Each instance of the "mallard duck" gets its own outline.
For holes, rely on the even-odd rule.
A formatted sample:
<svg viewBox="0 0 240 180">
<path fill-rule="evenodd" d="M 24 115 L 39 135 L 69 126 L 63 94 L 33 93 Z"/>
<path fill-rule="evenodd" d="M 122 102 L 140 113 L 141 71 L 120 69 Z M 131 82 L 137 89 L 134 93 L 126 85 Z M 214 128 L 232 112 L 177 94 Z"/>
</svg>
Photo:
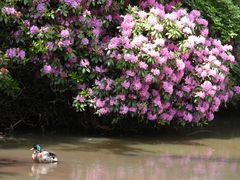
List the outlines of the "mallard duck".
<svg viewBox="0 0 240 180">
<path fill-rule="evenodd" d="M 52 152 L 47 151 L 43 150 L 42 149 L 40 145 L 38 144 L 37 144 L 32 147 L 34 148 L 29 149 L 33 151 L 34 151 L 32 155 L 32 158 L 34 162 L 41 163 L 54 163 L 58 162 L 57 156 Z"/>
</svg>

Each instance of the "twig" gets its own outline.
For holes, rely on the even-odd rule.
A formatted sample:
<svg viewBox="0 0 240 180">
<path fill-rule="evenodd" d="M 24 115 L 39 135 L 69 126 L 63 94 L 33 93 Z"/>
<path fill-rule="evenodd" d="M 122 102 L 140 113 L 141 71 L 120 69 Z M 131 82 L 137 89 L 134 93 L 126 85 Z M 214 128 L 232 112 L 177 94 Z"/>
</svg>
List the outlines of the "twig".
<svg viewBox="0 0 240 180">
<path fill-rule="evenodd" d="M 21 122 L 24 120 L 20 120 L 15 123 L 16 124 L 11 125 L 11 129 L 12 129 Z"/>
</svg>

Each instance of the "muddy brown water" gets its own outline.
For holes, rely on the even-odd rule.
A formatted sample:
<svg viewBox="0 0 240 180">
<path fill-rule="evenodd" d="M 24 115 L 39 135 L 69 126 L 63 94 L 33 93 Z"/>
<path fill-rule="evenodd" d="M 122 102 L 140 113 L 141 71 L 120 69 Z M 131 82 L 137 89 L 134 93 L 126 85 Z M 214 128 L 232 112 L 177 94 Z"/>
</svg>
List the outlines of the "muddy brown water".
<svg viewBox="0 0 240 180">
<path fill-rule="evenodd" d="M 147 179 L 151 180 L 164 179 L 204 179 L 208 180 L 225 179 L 240 179 L 240 138 L 220 139 L 209 138 L 205 139 L 188 140 L 184 139 L 180 140 L 159 140 L 155 138 L 138 139 L 133 139 L 125 138 L 121 139 L 117 138 L 92 138 L 88 137 L 80 138 L 74 137 L 53 139 L 49 138 L 45 139 L 41 137 L 37 140 L 48 149 L 53 151 L 58 155 L 60 162 L 57 164 L 34 164 L 31 160 L 31 152 L 28 150 L 36 139 L 26 138 L 14 138 L 1 143 L 0 158 L 0 179 L 10 179 L 23 180 L 32 179 L 37 180 L 41 179 L 58 180 L 112 180 L 123 179 L 136 180 Z"/>
<path fill-rule="evenodd" d="M 47 137 L 27 135 L 19 137 L 14 137 L 3 140 L 0 140 L 0 180 L 136 180 L 176 180 L 240 180 L 240 125 L 234 123 L 230 125 L 222 125 L 221 128 L 188 133 L 180 136 L 164 137 L 137 137 L 133 138 L 127 137 L 118 138 L 98 137 Z M 34 143 L 39 143 L 46 149 L 56 153 L 60 161 L 58 164 L 36 164 L 32 162 L 30 149 Z"/>
</svg>

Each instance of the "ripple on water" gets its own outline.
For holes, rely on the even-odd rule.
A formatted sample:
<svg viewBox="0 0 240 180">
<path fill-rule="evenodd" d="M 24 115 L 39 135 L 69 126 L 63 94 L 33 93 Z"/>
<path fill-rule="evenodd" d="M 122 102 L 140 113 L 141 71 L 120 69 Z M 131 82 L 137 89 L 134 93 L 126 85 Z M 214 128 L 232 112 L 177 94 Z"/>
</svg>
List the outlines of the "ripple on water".
<svg viewBox="0 0 240 180">
<path fill-rule="evenodd" d="M 172 138 L 168 139 L 160 138 L 108 138 L 80 137 L 45 138 L 41 137 L 27 138 L 15 138 L 0 144 L 0 179 L 35 179 L 64 180 L 68 179 L 77 180 L 107 180 L 124 179 L 128 180 L 139 179 L 172 179 L 235 179 L 240 179 L 240 171 L 239 167 L 240 159 L 240 139 L 236 137 L 228 139 L 206 138 Z M 33 145 L 36 138 L 43 147 L 55 152 L 61 161 L 57 164 L 34 164 L 31 160 L 31 152 L 27 150 Z"/>
</svg>

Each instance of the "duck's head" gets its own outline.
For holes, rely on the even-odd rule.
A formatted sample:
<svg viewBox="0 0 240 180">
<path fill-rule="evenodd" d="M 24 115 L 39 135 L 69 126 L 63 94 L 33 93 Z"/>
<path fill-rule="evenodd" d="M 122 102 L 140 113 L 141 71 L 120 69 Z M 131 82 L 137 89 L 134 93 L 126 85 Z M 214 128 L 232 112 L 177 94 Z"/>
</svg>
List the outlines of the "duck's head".
<svg viewBox="0 0 240 180">
<path fill-rule="evenodd" d="M 41 146 L 39 144 L 35 144 L 30 150 L 35 150 L 37 152 L 41 152 L 42 150 Z"/>
</svg>

